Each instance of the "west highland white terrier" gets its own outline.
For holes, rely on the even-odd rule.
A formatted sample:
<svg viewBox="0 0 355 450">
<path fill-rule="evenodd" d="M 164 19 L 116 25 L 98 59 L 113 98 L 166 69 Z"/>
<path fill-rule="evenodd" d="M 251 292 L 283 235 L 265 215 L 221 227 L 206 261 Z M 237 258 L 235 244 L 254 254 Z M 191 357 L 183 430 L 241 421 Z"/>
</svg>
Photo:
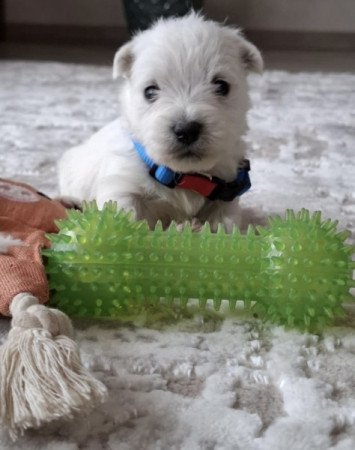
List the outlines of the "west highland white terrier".
<svg viewBox="0 0 355 450">
<path fill-rule="evenodd" d="M 249 71 L 261 72 L 263 67 L 262 57 L 257 48 L 243 37 L 238 29 L 221 25 L 194 13 L 182 18 L 160 20 L 149 29 L 139 33 L 117 51 L 113 64 L 113 77 L 119 80 L 120 116 L 91 137 L 87 142 L 66 152 L 59 163 L 60 186 L 61 194 L 81 200 L 96 200 L 100 208 L 108 200 L 116 201 L 120 207 L 134 211 L 137 219 L 146 219 L 152 229 L 159 219 L 165 228 L 173 220 L 179 223 L 190 221 L 196 224 L 209 222 L 214 231 L 221 222 L 229 232 L 234 223 L 238 223 L 237 205 L 239 196 L 249 188 L 248 163 L 245 159 L 245 145 L 242 138 L 247 128 L 246 114 L 249 107 L 247 76 Z"/>
</svg>

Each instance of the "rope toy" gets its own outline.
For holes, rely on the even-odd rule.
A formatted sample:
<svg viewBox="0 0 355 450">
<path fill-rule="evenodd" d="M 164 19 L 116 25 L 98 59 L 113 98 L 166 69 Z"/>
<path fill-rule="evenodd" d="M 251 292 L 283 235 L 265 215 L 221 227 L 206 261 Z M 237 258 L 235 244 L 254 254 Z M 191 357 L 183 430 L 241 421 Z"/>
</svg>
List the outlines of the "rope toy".
<svg viewBox="0 0 355 450">
<path fill-rule="evenodd" d="M 73 328 L 70 320 L 63 312 L 40 305 L 37 298 L 27 293 L 22 293 L 15 296 L 10 307 L 12 317 L 12 326 L 6 342 L 0 347 L 0 419 L 3 425 L 8 429 L 10 437 L 14 440 L 28 428 L 37 428 L 60 417 L 69 418 L 76 413 L 87 413 L 98 403 L 103 402 L 106 396 L 106 387 L 92 376 L 83 366 L 80 359 L 78 347 L 73 338 Z"/>
</svg>

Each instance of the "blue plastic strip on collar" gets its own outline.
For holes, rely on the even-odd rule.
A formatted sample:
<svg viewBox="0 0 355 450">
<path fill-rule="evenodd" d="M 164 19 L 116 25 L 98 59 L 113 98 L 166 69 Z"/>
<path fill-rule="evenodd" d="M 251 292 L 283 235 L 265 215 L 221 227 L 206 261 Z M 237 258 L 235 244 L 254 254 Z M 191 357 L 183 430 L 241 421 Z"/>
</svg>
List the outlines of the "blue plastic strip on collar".
<svg viewBox="0 0 355 450">
<path fill-rule="evenodd" d="M 167 186 L 171 184 L 175 179 L 177 174 L 173 171 L 167 167 L 163 165 L 157 166 L 151 158 L 149 158 L 142 144 L 135 140 L 133 140 L 133 144 L 136 150 L 144 163 L 151 169 L 155 169 L 154 178 L 161 183 Z"/>
</svg>

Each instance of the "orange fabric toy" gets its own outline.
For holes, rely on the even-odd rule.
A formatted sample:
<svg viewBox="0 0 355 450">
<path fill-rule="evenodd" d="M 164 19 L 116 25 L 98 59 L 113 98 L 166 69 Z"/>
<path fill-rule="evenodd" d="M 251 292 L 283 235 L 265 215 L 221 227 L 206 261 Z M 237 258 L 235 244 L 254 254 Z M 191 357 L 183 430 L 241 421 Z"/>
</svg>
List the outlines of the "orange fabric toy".
<svg viewBox="0 0 355 450">
<path fill-rule="evenodd" d="M 57 201 L 52 200 L 25 184 L 7 180 L 0 178 L 0 232 L 22 241 L 23 245 L 11 246 L 5 254 L 0 254 L 0 314 L 9 315 L 9 306 L 14 296 L 22 292 L 29 292 L 36 296 L 41 303 L 48 301 L 48 285 L 41 254 L 41 248 L 49 246 L 49 242 L 45 237 L 45 233 L 58 232 L 54 220 L 66 217 L 66 210 L 62 204 Z"/>
</svg>

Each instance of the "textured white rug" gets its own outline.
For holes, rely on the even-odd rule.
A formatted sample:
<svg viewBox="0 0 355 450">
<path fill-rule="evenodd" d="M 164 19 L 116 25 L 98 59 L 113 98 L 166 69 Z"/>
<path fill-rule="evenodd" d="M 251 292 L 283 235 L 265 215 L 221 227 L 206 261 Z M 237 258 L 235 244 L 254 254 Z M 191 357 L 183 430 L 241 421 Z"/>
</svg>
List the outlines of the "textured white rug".
<svg viewBox="0 0 355 450">
<path fill-rule="evenodd" d="M 90 449 L 140 450 L 144 449 L 323 450 L 327 449 L 350 450 L 355 449 L 355 313 L 349 309 L 348 319 L 324 333 L 322 337 L 285 331 L 281 328 L 241 319 L 203 321 L 198 318 L 154 330 L 135 325 L 129 326 L 78 323 L 78 338 L 85 363 L 109 388 L 109 400 L 88 417 L 56 424 L 39 431 L 31 432 L 13 445 L 2 431 L 0 448 L 54 449 L 59 450 Z M 251 78 L 253 108 L 250 114 L 251 131 L 249 135 L 253 190 L 242 199 L 252 217 L 282 212 L 288 207 L 324 210 L 324 215 L 340 221 L 340 225 L 355 231 L 355 74 L 342 74 L 266 72 L 262 78 Z M 51 195 L 56 193 L 55 162 L 65 149 L 79 142 L 116 115 L 115 91 L 108 68 L 44 63 L 0 62 L 0 175 L 29 182 Z M 6 330 L 7 322 L 2 320 L 2 331 Z"/>
</svg>

